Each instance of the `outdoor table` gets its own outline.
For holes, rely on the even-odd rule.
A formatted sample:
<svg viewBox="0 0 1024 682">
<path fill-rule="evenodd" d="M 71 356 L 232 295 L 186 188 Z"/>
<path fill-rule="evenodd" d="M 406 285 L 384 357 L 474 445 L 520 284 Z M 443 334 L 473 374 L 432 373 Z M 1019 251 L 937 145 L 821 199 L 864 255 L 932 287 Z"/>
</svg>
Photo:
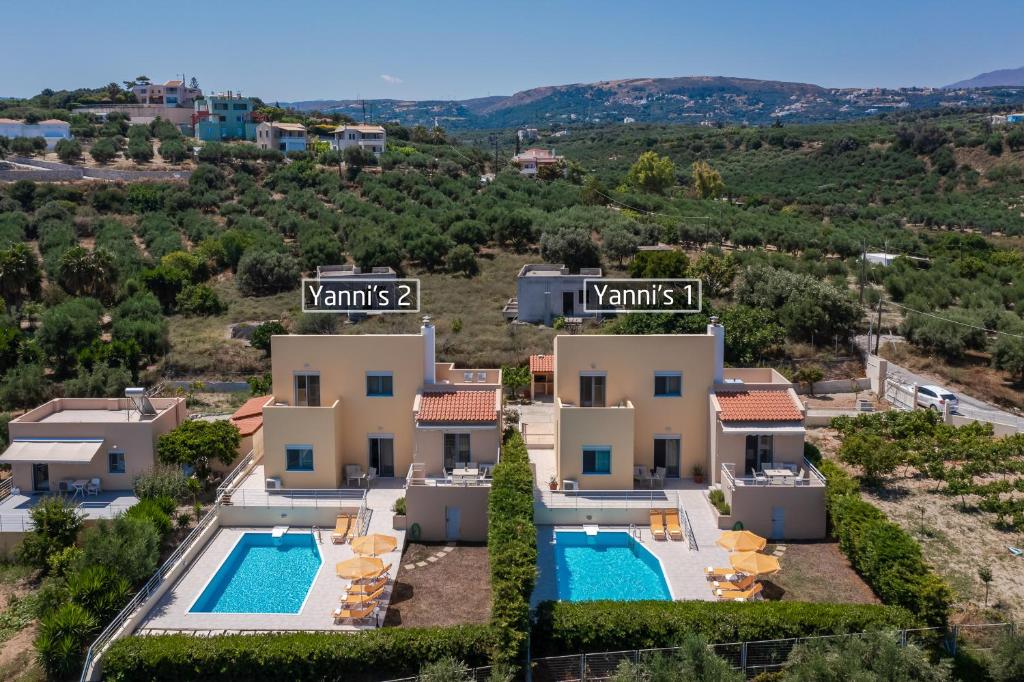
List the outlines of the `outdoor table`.
<svg viewBox="0 0 1024 682">
<path fill-rule="evenodd" d="M 784 480 L 795 475 L 793 472 L 787 469 L 767 469 L 767 468 L 762 471 L 772 482 L 779 480 L 786 481 Z"/>
<path fill-rule="evenodd" d="M 474 478 L 479 475 L 479 469 L 459 468 L 455 468 L 452 473 L 453 477 Z"/>
<path fill-rule="evenodd" d="M 85 494 L 85 490 L 88 483 L 88 479 L 76 479 L 71 484 L 74 489 L 73 497 L 77 497 L 80 493 L 84 498 Z"/>
</svg>

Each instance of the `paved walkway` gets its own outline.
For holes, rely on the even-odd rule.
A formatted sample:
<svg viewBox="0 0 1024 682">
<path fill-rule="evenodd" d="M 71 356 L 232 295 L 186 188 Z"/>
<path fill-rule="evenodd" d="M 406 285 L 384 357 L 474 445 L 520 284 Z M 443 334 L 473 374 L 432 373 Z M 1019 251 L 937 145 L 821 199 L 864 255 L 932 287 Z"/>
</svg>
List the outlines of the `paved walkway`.
<svg viewBox="0 0 1024 682">
<path fill-rule="evenodd" d="M 137 629 L 136 634 L 161 634 L 183 630 L 203 634 L 225 634 L 241 631 L 317 630 L 350 631 L 375 627 L 373 619 L 364 625 L 335 625 L 331 615 L 348 581 L 336 577 L 334 568 L 337 563 L 355 556 L 349 544 L 333 545 L 330 539 L 330 529 L 322 529 L 319 547 L 323 561 L 301 610 L 296 614 L 257 614 L 189 613 L 189 609 L 233 547 L 239 536 L 248 531 L 269 532 L 268 527 L 224 527 L 218 531 L 171 590 L 155 605 Z M 391 564 L 389 575 L 391 580 L 383 596 L 385 606 L 378 614 L 378 622 L 383 622 L 393 583 L 398 570 L 406 532 L 393 530 L 391 506 L 405 492 L 399 487 L 371 488 L 367 497 L 367 504 L 371 511 L 368 533 L 381 533 L 395 536 L 398 540 L 397 550 L 380 557 L 385 564 Z M 310 532 L 310 528 L 292 528 L 289 532 Z"/>
</svg>

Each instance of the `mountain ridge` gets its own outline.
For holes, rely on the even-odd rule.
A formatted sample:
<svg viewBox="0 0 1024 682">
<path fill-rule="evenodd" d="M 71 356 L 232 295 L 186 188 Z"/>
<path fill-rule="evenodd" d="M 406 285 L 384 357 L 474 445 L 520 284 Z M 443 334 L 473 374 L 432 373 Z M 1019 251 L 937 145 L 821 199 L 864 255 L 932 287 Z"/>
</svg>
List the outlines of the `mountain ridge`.
<svg viewBox="0 0 1024 682">
<path fill-rule="evenodd" d="M 944 86 L 946 89 L 965 88 L 996 87 L 1006 86 L 1013 87 L 1024 86 L 1024 66 L 1017 68 L 1000 69 L 979 74 L 971 78 L 963 80 Z"/>
</svg>

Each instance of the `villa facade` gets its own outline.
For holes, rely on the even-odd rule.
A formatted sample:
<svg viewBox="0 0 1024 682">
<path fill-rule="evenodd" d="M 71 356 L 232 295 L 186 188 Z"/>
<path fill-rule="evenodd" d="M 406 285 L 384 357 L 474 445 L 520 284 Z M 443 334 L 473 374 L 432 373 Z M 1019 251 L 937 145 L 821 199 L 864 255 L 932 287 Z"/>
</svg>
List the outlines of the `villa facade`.
<svg viewBox="0 0 1024 682">
<path fill-rule="evenodd" d="M 709 486 L 721 488 L 732 510 L 729 515 L 720 514 L 720 524 L 727 529 L 737 524 L 772 538 L 824 538 L 824 479 L 804 457 L 804 410 L 789 381 L 772 369 L 724 369 L 724 328 L 714 320 L 704 335 L 559 335 L 554 342 L 554 414 L 555 484 L 563 490 L 585 491 L 646 489 L 706 478 Z"/>
<path fill-rule="evenodd" d="M 333 140 L 331 144 L 331 148 L 338 151 L 342 151 L 349 147 L 357 146 L 379 157 L 384 152 L 387 142 L 387 137 L 385 127 L 378 125 L 363 125 L 349 124 L 340 126 L 333 131 Z"/>
<path fill-rule="evenodd" d="M 306 151 L 307 145 L 307 132 L 305 126 L 297 123 L 263 122 L 256 126 L 256 143 L 259 148 L 269 150 L 276 150 L 286 153 L 292 151 Z"/>
</svg>

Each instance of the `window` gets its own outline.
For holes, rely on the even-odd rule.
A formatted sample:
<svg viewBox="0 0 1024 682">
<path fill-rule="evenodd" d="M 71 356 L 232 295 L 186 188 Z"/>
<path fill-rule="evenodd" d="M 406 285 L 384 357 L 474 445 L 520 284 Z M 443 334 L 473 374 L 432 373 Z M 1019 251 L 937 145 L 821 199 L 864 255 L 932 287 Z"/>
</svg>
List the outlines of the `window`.
<svg viewBox="0 0 1024 682">
<path fill-rule="evenodd" d="M 580 376 L 580 403 L 582 407 L 605 407 L 606 381 L 606 376 L 603 374 L 590 375 L 586 374 Z"/>
<path fill-rule="evenodd" d="M 120 451 L 110 451 L 108 454 L 108 471 L 112 474 L 122 474 L 126 472 L 125 453 Z"/>
<path fill-rule="evenodd" d="M 774 444 L 772 435 L 748 435 L 745 440 L 745 474 L 749 476 L 766 467 L 773 463 L 773 454 Z"/>
<path fill-rule="evenodd" d="M 680 397 L 682 393 L 682 374 L 679 372 L 656 372 L 654 382 L 654 397 Z"/>
<path fill-rule="evenodd" d="M 582 459 L 582 473 L 586 475 L 606 475 L 611 473 L 611 449 L 605 446 L 595 447 L 589 446 L 583 448 Z"/>
<path fill-rule="evenodd" d="M 214 103 L 214 109 L 217 110 L 227 110 L 228 108 L 227 104 L 225 103 Z"/>
<path fill-rule="evenodd" d="M 313 471 L 313 451 L 312 446 L 302 445 L 297 445 L 293 446 L 286 446 L 286 470 L 291 471 Z"/>
<path fill-rule="evenodd" d="M 459 465 L 463 465 L 471 461 L 470 440 L 470 434 L 466 433 L 444 433 L 444 466 L 445 470 L 449 471 L 455 468 Z"/>
<path fill-rule="evenodd" d="M 394 477 L 394 441 L 392 436 L 388 435 L 371 435 L 368 440 L 369 448 L 368 466 L 375 469 L 378 476 L 383 477 Z"/>
<path fill-rule="evenodd" d="M 655 469 L 663 467 L 666 471 L 666 476 L 672 478 L 678 478 L 680 475 L 680 438 L 677 436 L 655 436 L 654 447 L 654 465 Z"/>
<path fill-rule="evenodd" d="M 236 103 L 233 105 L 233 109 L 237 111 L 243 111 L 247 110 L 247 104 L 245 103 Z"/>
<path fill-rule="evenodd" d="M 312 374 L 295 374 L 295 406 L 305 406 L 316 407 L 320 406 L 320 378 L 319 374 L 314 373 Z"/>
<path fill-rule="evenodd" d="M 393 395 L 393 375 L 389 372 L 372 372 L 366 374 L 366 386 L 367 396 L 372 397 L 389 397 Z"/>
</svg>

